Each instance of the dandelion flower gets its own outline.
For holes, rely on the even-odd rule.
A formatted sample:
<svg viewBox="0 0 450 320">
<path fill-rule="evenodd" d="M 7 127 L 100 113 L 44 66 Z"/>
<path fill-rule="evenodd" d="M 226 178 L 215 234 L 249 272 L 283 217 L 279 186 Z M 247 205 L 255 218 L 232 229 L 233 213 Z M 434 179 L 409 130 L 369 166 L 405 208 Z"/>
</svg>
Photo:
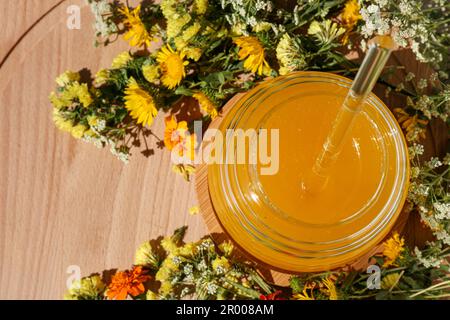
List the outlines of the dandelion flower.
<svg viewBox="0 0 450 320">
<path fill-rule="evenodd" d="M 147 125 L 151 125 L 158 112 L 153 98 L 149 93 L 141 88 L 134 78 L 130 78 L 127 88 L 125 90 L 125 105 L 130 114 L 133 119 L 136 119 L 138 124 Z"/>
<path fill-rule="evenodd" d="M 202 110 L 208 114 L 211 118 L 212 119 L 216 118 L 218 114 L 217 109 L 215 105 L 204 93 L 199 91 L 193 94 L 193 98 L 195 98 L 198 102 Z"/>
<path fill-rule="evenodd" d="M 177 14 L 170 17 L 166 17 L 167 24 L 166 33 L 168 38 L 174 38 L 180 34 L 180 33 L 183 29 L 191 20 L 191 16 L 189 14 L 179 15 Z"/>
<path fill-rule="evenodd" d="M 187 123 L 186 121 L 177 122 L 174 116 L 172 115 L 165 118 L 164 144 L 168 150 L 172 150 L 176 145 L 180 143 L 186 138 L 186 134 L 188 130 Z"/>
<path fill-rule="evenodd" d="M 109 299 L 114 300 L 124 300 L 127 298 L 128 294 L 135 297 L 145 292 L 145 289 L 143 283 L 149 280 L 149 276 L 145 274 L 145 272 L 141 266 L 136 266 L 131 270 L 127 270 L 122 272 L 118 272 L 113 276 L 110 284 L 106 293 Z"/>
<path fill-rule="evenodd" d="M 400 257 L 401 259 L 401 255 L 404 250 L 404 239 L 400 237 L 398 233 L 396 232 L 393 236 L 386 241 L 385 241 L 384 245 L 383 256 L 386 258 L 383 267 L 396 266 L 396 262 Z"/>
<path fill-rule="evenodd" d="M 186 56 L 182 53 L 176 52 L 169 46 L 166 46 L 161 49 L 157 55 L 157 60 L 159 64 L 162 74 L 161 80 L 163 84 L 170 89 L 172 89 L 176 87 L 186 75 L 185 70 L 185 66 L 189 63 L 182 59 Z"/>
<path fill-rule="evenodd" d="M 113 69 L 118 69 L 123 67 L 127 65 L 127 64 L 132 58 L 129 52 L 127 51 L 126 51 L 119 54 L 113 59 L 112 66 Z"/>
<path fill-rule="evenodd" d="M 64 297 L 65 300 L 95 300 L 102 299 L 103 294 L 106 288 L 106 287 L 99 275 L 94 275 L 89 277 L 83 278 L 80 280 L 74 281 L 67 292 Z"/>
<path fill-rule="evenodd" d="M 141 6 L 140 5 L 130 12 L 129 8 L 126 6 L 122 9 L 118 10 L 125 16 L 124 24 L 127 28 L 127 32 L 123 35 L 125 40 L 129 41 L 130 46 L 135 46 L 139 47 L 145 45 L 150 46 L 151 41 L 153 41 L 153 37 L 148 33 L 144 24 L 141 20 L 139 15 L 140 15 Z"/>
<path fill-rule="evenodd" d="M 142 72 L 144 77 L 147 81 L 151 83 L 155 83 L 158 79 L 159 81 L 159 66 L 151 64 L 147 64 L 142 67 Z"/>
<path fill-rule="evenodd" d="M 267 75 L 270 73 L 270 67 L 264 56 L 265 53 L 264 48 L 258 38 L 249 36 L 244 36 L 238 38 L 234 40 L 235 44 L 240 47 L 238 55 L 240 60 L 244 60 L 244 68 L 260 75 L 264 74 Z"/>
</svg>

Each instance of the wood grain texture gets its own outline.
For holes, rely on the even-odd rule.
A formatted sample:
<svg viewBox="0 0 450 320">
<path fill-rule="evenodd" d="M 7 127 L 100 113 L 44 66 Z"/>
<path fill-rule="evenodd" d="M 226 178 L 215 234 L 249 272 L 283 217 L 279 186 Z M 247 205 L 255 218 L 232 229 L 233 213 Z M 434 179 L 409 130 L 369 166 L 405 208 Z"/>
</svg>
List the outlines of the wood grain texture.
<svg viewBox="0 0 450 320">
<path fill-rule="evenodd" d="M 54 88 L 54 78 L 67 69 L 78 70 L 86 67 L 95 72 L 100 68 L 109 66 L 113 57 L 120 51 L 127 49 L 127 43 L 121 40 L 106 48 L 94 49 L 93 44 L 92 17 L 84 0 L 66 1 L 51 12 L 28 32 L 9 56 L 0 70 L 0 268 L 0 299 L 60 299 L 66 289 L 67 269 L 70 265 L 78 265 L 83 275 L 111 268 L 128 268 L 132 263 L 135 249 L 143 241 L 169 233 L 183 225 L 189 225 L 187 239 L 197 239 L 207 232 L 200 216 L 190 216 L 187 209 L 196 204 L 194 184 L 185 182 L 181 176 L 172 173 L 169 152 L 157 148 L 155 137 L 147 139 L 149 146 L 154 148 L 154 155 L 147 158 L 139 153 L 135 154 L 129 165 L 124 165 L 110 154 L 108 150 L 100 150 L 59 131 L 53 126 L 48 95 Z M 18 16 L 32 24 L 30 0 L 2 0 L 0 4 L 0 12 L 9 12 L 7 25 L 13 25 Z M 82 8 L 81 30 L 70 30 L 66 27 L 67 5 L 76 4 Z M 164 115 L 160 114 L 152 129 L 157 136 L 162 136 Z M 1 52 L 7 52 L 15 40 L 2 41 Z M 44 9 L 52 6 L 55 1 L 38 0 Z M 21 36 L 17 30 L 16 38 Z"/>
<path fill-rule="evenodd" d="M 54 88 L 54 78 L 66 69 L 79 70 L 86 67 L 94 72 L 103 67 L 108 67 L 117 53 L 128 48 L 126 43 L 120 40 L 108 47 L 95 49 L 93 45 L 92 16 L 83 0 L 68 0 L 51 10 L 60 0 L 1 0 L 0 5 L 0 61 L 4 61 L 0 69 L 0 299 L 60 299 L 66 289 L 67 267 L 78 264 L 83 275 L 111 268 L 127 268 L 132 263 L 134 250 L 142 241 L 170 233 L 179 226 L 189 225 L 187 240 L 197 239 L 206 234 L 207 230 L 200 216 L 190 216 L 187 209 L 197 203 L 193 183 L 186 183 L 183 178 L 171 172 L 170 156 L 168 152 L 157 148 L 157 139 L 153 137 L 147 141 L 154 150 L 154 155 L 147 158 L 137 152 L 129 165 L 125 166 L 111 155 L 108 150 L 99 150 L 57 130 L 53 125 L 48 95 Z M 70 30 L 66 27 L 67 7 L 73 3 L 82 7 L 81 30 Z M 434 153 L 442 153 L 449 138 L 429 142 Z M 152 128 L 157 136 L 162 136 L 164 114 L 160 114 Z M 405 60 L 422 72 L 423 66 L 416 64 L 410 56 Z M 437 128 L 434 136 L 439 137 L 442 130 Z"/>
</svg>

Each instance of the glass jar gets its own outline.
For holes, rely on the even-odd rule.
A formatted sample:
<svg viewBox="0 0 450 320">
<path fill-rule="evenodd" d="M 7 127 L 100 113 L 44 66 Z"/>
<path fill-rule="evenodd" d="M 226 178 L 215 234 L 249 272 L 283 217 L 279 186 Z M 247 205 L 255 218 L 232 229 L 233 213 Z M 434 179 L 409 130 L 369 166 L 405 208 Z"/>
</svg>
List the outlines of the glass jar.
<svg viewBox="0 0 450 320">
<path fill-rule="evenodd" d="M 305 192 L 304 181 L 310 171 L 330 129 L 333 121 L 351 85 L 351 80 L 334 74 L 319 72 L 296 72 L 264 82 L 251 90 L 235 103 L 220 123 L 219 130 L 224 138 L 221 145 L 224 158 L 234 160 L 208 164 L 208 186 L 214 209 L 225 231 L 243 250 L 265 263 L 286 271 L 301 272 L 321 271 L 343 266 L 362 256 L 381 241 L 391 229 L 405 202 L 409 179 L 409 166 L 407 146 L 398 123 L 387 107 L 374 94 L 370 95 L 354 123 L 341 151 L 328 175 L 326 185 L 319 191 Z M 235 161 L 243 149 L 234 133 L 238 131 L 245 140 L 245 163 Z M 266 142 L 261 144 L 261 138 L 263 131 L 266 136 Z"/>
</svg>

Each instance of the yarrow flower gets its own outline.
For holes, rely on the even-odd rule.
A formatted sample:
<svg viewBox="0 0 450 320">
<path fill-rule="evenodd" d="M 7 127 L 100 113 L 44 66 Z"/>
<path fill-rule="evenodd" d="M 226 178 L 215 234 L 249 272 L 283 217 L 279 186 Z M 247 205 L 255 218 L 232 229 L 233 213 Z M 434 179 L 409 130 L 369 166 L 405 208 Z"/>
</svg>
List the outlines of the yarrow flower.
<svg viewBox="0 0 450 320">
<path fill-rule="evenodd" d="M 124 35 L 125 40 L 129 41 L 130 46 L 135 46 L 139 47 L 145 45 L 149 46 L 154 39 L 153 38 L 146 29 L 146 28 L 140 17 L 141 6 L 140 5 L 130 12 L 129 8 L 126 6 L 118 10 L 126 17 L 123 22 L 127 29 L 127 31 Z"/>
<path fill-rule="evenodd" d="M 112 278 L 111 282 L 106 293 L 107 297 L 112 300 L 125 300 L 128 295 L 135 297 L 145 292 L 145 288 L 143 283 L 149 280 L 150 278 L 143 269 L 142 266 L 135 266 L 132 270 L 120 271 L 115 274 Z"/>
<path fill-rule="evenodd" d="M 147 125 L 151 125 L 158 112 L 153 97 L 146 91 L 141 88 L 134 78 L 130 78 L 128 84 L 127 88 L 125 90 L 125 107 L 129 112 L 131 117 L 136 120 L 137 124 Z"/>
<path fill-rule="evenodd" d="M 269 65 L 265 58 L 265 51 L 263 46 L 257 37 L 245 36 L 234 39 L 235 44 L 240 47 L 238 54 L 240 60 L 244 60 L 244 68 L 260 75 L 269 75 L 271 70 Z"/>
<path fill-rule="evenodd" d="M 157 60 L 159 64 L 162 74 L 161 80 L 164 86 L 169 87 L 167 88 L 172 89 L 179 85 L 182 79 L 186 76 L 185 67 L 189 62 L 184 60 L 185 54 L 180 52 L 176 52 L 168 45 L 163 47 L 162 47 L 157 55 Z"/>
</svg>

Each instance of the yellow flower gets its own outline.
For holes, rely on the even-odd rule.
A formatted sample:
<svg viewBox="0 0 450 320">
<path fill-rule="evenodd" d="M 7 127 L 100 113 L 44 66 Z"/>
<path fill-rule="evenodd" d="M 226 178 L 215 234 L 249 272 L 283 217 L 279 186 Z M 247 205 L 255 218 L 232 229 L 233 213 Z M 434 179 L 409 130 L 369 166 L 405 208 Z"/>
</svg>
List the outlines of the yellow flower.
<svg viewBox="0 0 450 320">
<path fill-rule="evenodd" d="M 194 47 L 184 47 L 182 51 L 186 56 L 189 59 L 193 59 L 191 60 L 198 61 L 201 57 L 203 52 L 202 49 Z"/>
<path fill-rule="evenodd" d="M 404 109 L 400 108 L 395 108 L 394 111 L 395 114 L 399 123 L 404 130 L 405 131 L 407 140 L 410 141 L 416 140 L 419 138 L 426 139 L 426 132 L 425 128 L 428 124 L 428 120 L 419 119 L 417 114 L 413 116 L 409 115 Z"/>
<path fill-rule="evenodd" d="M 124 51 L 116 56 L 113 60 L 112 64 L 112 68 L 115 69 L 121 68 L 127 65 L 127 64 L 132 58 L 129 52 L 128 51 Z"/>
<path fill-rule="evenodd" d="M 381 282 L 381 289 L 388 290 L 395 287 L 397 284 L 400 278 L 400 274 L 398 273 L 394 273 L 392 274 L 391 274 L 384 276 Z"/>
<path fill-rule="evenodd" d="M 60 109 L 64 107 L 69 106 L 71 103 L 71 101 L 66 101 L 65 99 L 61 99 L 55 92 L 51 92 L 49 98 L 49 99 L 52 104 L 56 109 Z"/>
<path fill-rule="evenodd" d="M 141 88 L 140 87 L 134 78 L 130 78 L 127 88 L 125 90 L 125 105 L 130 114 L 133 119 L 136 119 L 138 124 L 147 125 L 151 125 L 158 112 L 153 98 L 149 93 Z"/>
<path fill-rule="evenodd" d="M 72 82 L 72 83 L 66 86 L 64 91 L 61 93 L 60 98 L 68 104 L 74 99 L 78 99 L 78 100 L 84 107 L 88 107 L 93 101 L 88 89 L 87 84 L 83 83 L 84 84 L 81 84 L 77 82 Z"/>
<path fill-rule="evenodd" d="M 190 26 L 184 31 L 183 32 L 182 36 L 183 40 L 188 41 L 196 35 L 200 30 L 201 29 L 201 25 L 198 23 L 196 22 Z"/>
<path fill-rule="evenodd" d="M 243 35 L 246 28 L 246 26 L 244 24 L 240 23 L 235 23 L 231 28 L 231 34 L 234 36 L 239 36 Z"/>
<path fill-rule="evenodd" d="M 172 285 L 170 281 L 163 281 L 161 285 L 159 290 L 160 294 L 164 296 L 169 295 L 170 295 L 173 289 Z"/>
<path fill-rule="evenodd" d="M 319 23 L 318 21 L 312 21 L 308 29 L 308 35 L 314 35 L 321 43 L 328 44 L 332 42 L 340 36 L 345 33 L 346 29 L 340 27 L 335 23 L 328 19 Z"/>
<path fill-rule="evenodd" d="M 78 72 L 73 72 L 69 70 L 67 71 L 66 71 L 55 79 L 56 82 L 59 87 L 63 87 L 68 84 L 75 81 L 79 81 L 80 80 L 80 76 Z"/>
<path fill-rule="evenodd" d="M 174 38 L 179 35 L 185 25 L 189 23 L 191 20 L 191 16 L 188 14 L 180 15 L 176 14 L 169 18 L 166 17 L 167 24 L 166 33 L 168 38 Z"/>
<path fill-rule="evenodd" d="M 172 171 L 183 176 L 184 179 L 189 182 L 190 180 L 191 175 L 195 173 L 195 166 L 188 164 L 176 164 L 172 166 Z"/>
<path fill-rule="evenodd" d="M 67 132 L 71 132 L 73 127 L 73 123 L 71 120 L 67 120 L 62 116 L 57 108 L 54 108 L 53 111 L 53 120 L 54 122 L 56 127 L 60 130 Z"/>
<path fill-rule="evenodd" d="M 230 257 L 233 252 L 234 248 L 234 246 L 231 241 L 224 241 L 219 245 L 219 249 L 223 252 L 226 257 Z"/>
<path fill-rule="evenodd" d="M 164 249 L 166 251 L 169 253 L 174 253 L 177 251 L 178 247 L 176 243 L 175 243 L 171 237 L 166 237 L 161 241 L 161 245 Z"/>
<path fill-rule="evenodd" d="M 106 287 L 99 275 L 92 275 L 94 276 L 87 277 L 77 281 L 74 281 L 68 291 L 63 298 L 66 300 L 94 300 L 101 299 L 106 288 Z"/>
<path fill-rule="evenodd" d="M 74 126 L 71 131 L 72 136 L 77 139 L 81 139 L 84 135 L 84 134 L 88 129 L 87 127 L 81 124 L 77 124 L 79 125 Z"/>
<path fill-rule="evenodd" d="M 243 36 L 238 38 L 233 41 L 240 47 L 238 55 L 240 60 L 244 60 L 244 68 L 260 75 L 264 74 L 267 75 L 270 73 L 270 67 L 264 56 L 265 52 L 264 48 L 260 42 L 256 37 L 247 36 Z"/>
<path fill-rule="evenodd" d="M 142 243 L 135 253 L 135 258 L 134 263 L 135 265 L 148 266 L 155 268 L 158 266 L 158 259 L 153 252 L 152 247 L 149 241 L 145 241 L 147 242 Z"/>
<path fill-rule="evenodd" d="M 106 83 L 109 79 L 109 71 L 106 69 L 102 69 L 98 71 L 95 76 L 94 83 L 95 85 L 100 86 Z"/>
<path fill-rule="evenodd" d="M 123 9 L 118 9 L 124 16 L 125 14 L 124 24 L 127 28 L 127 32 L 123 35 L 125 40 L 129 41 L 130 46 L 137 46 L 139 47 L 145 45 L 150 46 L 150 42 L 154 40 L 152 36 L 148 33 L 143 23 L 140 18 L 140 13 L 141 5 L 135 8 L 131 13 L 126 5 Z"/>
<path fill-rule="evenodd" d="M 153 83 L 158 80 L 159 80 L 159 66 L 150 64 L 147 64 L 142 67 L 143 76 L 148 82 Z"/>
<path fill-rule="evenodd" d="M 223 256 L 221 257 L 217 257 L 212 263 L 212 269 L 218 273 L 226 273 L 230 268 L 230 264 L 227 258 Z"/>
<path fill-rule="evenodd" d="M 174 43 L 176 47 L 177 50 L 179 51 L 183 49 L 187 46 L 188 46 L 188 42 L 184 40 L 181 36 L 174 38 Z"/>
<path fill-rule="evenodd" d="M 211 119 L 214 119 L 218 114 L 216 107 L 212 101 L 203 93 L 199 91 L 194 94 L 193 93 L 193 98 L 195 98 L 198 102 L 200 106 L 203 111 L 210 115 Z"/>
<path fill-rule="evenodd" d="M 199 206 L 191 206 L 193 207 L 189 208 L 189 210 L 188 210 L 190 215 L 197 215 L 200 211 L 200 210 Z"/>
<path fill-rule="evenodd" d="M 351 30 L 362 17 L 359 12 L 360 8 L 359 4 L 357 0 L 351 0 L 347 1 L 341 13 L 341 18 L 343 23 L 346 28 Z"/>
<path fill-rule="evenodd" d="M 306 66 L 306 61 L 301 49 L 286 32 L 281 38 L 277 46 L 276 51 L 276 55 L 280 65 L 279 74 L 284 75 L 292 71 L 301 69 Z"/>
<path fill-rule="evenodd" d="M 208 0 L 194 0 L 194 5 L 195 11 L 196 13 L 201 15 L 205 13 L 207 13 L 206 12 L 208 8 Z"/>
<path fill-rule="evenodd" d="M 325 288 L 324 292 L 325 291 L 329 298 L 329 300 L 338 300 L 338 296 L 335 284 L 333 280 L 329 277 L 321 281 Z"/>
<path fill-rule="evenodd" d="M 162 74 L 161 80 L 163 84 L 170 89 L 172 89 L 176 87 L 186 75 L 185 70 L 185 66 L 189 63 L 182 59 L 186 56 L 182 53 L 174 52 L 170 46 L 166 46 L 161 49 L 157 55 L 157 60 L 159 64 Z"/>
<path fill-rule="evenodd" d="M 399 237 L 399 235 L 396 231 L 391 238 L 384 242 L 384 246 L 383 255 L 386 258 L 383 267 L 396 266 L 397 266 L 396 262 L 400 257 L 401 259 L 401 255 L 404 250 L 404 239 Z"/>
<path fill-rule="evenodd" d="M 188 243 L 178 248 L 176 253 L 179 255 L 186 257 L 194 255 L 196 251 L 196 245 L 193 243 Z"/>
<path fill-rule="evenodd" d="M 158 295 L 151 290 L 148 290 L 146 294 L 146 300 L 160 300 Z"/>
<path fill-rule="evenodd" d="M 87 120 L 90 127 L 93 127 L 97 125 L 99 120 L 99 118 L 97 116 L 91 115 L 87 117 Z"/>
<path fill-rule="evenodd" d="M 177 122 L 174 116 L 172 115 L 165 118 L 164 144 L 168 150 L 173 150 L 174 147 L 185 139 L 188 129 L 186 121 Z"/>
<path fill-rule="evenodd" d="M 293 295 L 293 298 L 297 300 L 315 300 L 313 293 L 313 289 L 307 286 L 305 286 L 302 292 L 303 293 L 298 293 Z M 310 291 L 308 294 L 308 290 L 310 290 Z"/>
<path fill-rule="evenodd" d="M 253 31 L 256 32 L 261 32 L 270 30 L 272 26 L 272 24 L 268 22 L 259 22 L 253 27 Z"/>
</svg>

